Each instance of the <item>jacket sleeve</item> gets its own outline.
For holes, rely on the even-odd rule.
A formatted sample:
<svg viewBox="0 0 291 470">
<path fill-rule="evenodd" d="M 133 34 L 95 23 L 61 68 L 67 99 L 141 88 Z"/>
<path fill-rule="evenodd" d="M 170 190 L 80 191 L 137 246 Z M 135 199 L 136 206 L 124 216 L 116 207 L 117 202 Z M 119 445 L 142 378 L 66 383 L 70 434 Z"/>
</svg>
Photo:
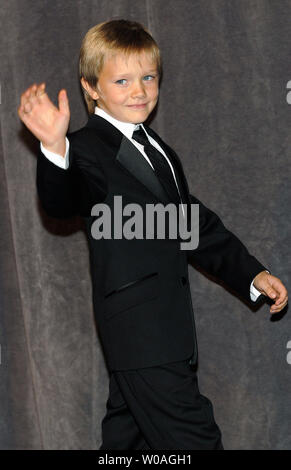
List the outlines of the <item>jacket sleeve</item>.
<svg viewBox="0 0 291 470">
<path fill-rule="evenodd" d="M 199 243 L 196 249 L 188 251 L 187 255 L 189 261 L 209 274 L 220 280 L 250 303 L 250 285 L 254 278 L 258 273 L 267 269 L 253 256 L 249 253 L 247 249 L 239 239 L 230 231 L 226 228 L 218 216 L 194 196 L 190 194 L 191 204 L 199 204 Z M 258 303 L 264 296 L 261 294 L 253 304 Z"/>
<path fill-rule="evenodd" d="M 38 195 L 42 205 L 47 214 L 53 217 L 60 218 L 67 218 L 79 213 L 79 199 L 80 201 L 79 187 L 80 183 L 79 178 L 79 173 L 74 162 L 74 157 L 72 147 L 70 144 L 69 149 L 69 165 L 68 169 L 61 168 L 53 163 L 42 153 L 41 149 L 39 149 L 37 160 L 37 169 L 36 180 Z"/>
</svg>

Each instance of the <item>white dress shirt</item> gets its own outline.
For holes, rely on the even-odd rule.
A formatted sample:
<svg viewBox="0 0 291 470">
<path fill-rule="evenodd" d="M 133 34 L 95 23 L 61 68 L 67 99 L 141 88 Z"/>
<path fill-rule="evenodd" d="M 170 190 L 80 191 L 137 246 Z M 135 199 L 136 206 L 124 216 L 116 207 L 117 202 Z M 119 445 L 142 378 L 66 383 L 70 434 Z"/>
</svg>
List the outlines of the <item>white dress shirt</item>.
<svg viewBox="0 0 291 470">
<path fill-rule="evenodd" d="M 107 120 L 114 126 L 133 143 L 153 169 L 154 171 L 152 164 L 147 156 L 144 151 L 144 146 L 136 141 L 132 138 L 133 132 L 141 125 L 147 136 L 150 143 L 161 152 L 168 162 L 170 166 L 173 176 L 179 193 L 180 195 L 179 187 L 178 187 L 174 170 L 167 156 L 163 150 L 159 145 L 152 137 L 148 135 L 142 123 L 141 124 L 137 124 L 119 121 L 107 113 L 102 109 L 95 106 L 95 114 Z M 41 142 L 40 147 L 42 152 L 52 163 L 65 170 L 69 168 L 69 141 L 66 136 L 66 147 L 65 156 L 60 155 L 50 151 L 45 148 Z M 256 301 L 256 300 L 261 293 L 255 288 L 252 281 L 250 288 L 250 297 L 252 301 Z M 183 212 L 184 214 L 184 209 L 182 205 Z"/>
</svg>

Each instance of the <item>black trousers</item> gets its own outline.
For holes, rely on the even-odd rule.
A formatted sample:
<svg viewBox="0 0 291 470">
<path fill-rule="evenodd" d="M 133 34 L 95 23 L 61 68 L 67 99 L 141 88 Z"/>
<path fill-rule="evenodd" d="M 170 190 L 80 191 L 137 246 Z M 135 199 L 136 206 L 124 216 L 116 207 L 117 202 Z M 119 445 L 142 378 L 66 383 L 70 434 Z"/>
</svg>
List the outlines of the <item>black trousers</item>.
<svg viewBox="0 0 291 470">
<path fill-rule="evenodd" d="M 102 422 L 102 444 L 99 450 L 142 450 L 146 449 L 165 450 L 223 450 L 221 439 L 221 433 L 214 419 L 212 405 L 209 399 L 199 393 L 196 371 L 187 360 L 143 369 L 111 372 L 106 414 Z"/>
</svg>

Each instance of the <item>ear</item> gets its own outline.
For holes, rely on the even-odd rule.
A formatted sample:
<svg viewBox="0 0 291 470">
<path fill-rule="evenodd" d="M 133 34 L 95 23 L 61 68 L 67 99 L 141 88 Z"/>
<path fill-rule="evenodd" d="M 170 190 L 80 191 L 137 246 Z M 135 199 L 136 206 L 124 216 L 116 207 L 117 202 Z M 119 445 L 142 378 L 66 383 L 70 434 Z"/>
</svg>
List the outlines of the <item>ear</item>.
<svg viewBox="0 0 291 470">
<path fill-rule="evenodd" d="M 82 87 L 86 90 L 92 99 L 97 100 L 99 97 L 99 95 L 96 90 L 93 89 L 86 80 L 82 77 L 81 78 L 81 83 Z"/>
</svg>

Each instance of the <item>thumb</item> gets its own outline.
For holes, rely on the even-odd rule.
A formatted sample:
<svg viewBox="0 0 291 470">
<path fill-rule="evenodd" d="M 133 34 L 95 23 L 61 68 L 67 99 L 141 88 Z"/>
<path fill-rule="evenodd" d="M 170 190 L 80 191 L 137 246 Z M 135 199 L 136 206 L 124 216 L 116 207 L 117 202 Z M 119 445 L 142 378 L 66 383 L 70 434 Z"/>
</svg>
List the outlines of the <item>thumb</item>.
<svg viewBox="0 0 291 470">
<path fill-rule="evenodd" d="M 267 296 L 273 299 L 277 296 L 277 294 L 275 290 L 271 288 L 267 288 L 265 291 Z"/>
<path fill-rule="evenodd" d="M 58 96 L 58 103 L 60 112 L 64 113 L 65 114 L 69 114 L 70 112 L 69 107 L 69 103 L 66 91 L 65 89 L 61 89 Z"/>
</svg>

